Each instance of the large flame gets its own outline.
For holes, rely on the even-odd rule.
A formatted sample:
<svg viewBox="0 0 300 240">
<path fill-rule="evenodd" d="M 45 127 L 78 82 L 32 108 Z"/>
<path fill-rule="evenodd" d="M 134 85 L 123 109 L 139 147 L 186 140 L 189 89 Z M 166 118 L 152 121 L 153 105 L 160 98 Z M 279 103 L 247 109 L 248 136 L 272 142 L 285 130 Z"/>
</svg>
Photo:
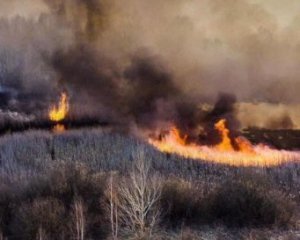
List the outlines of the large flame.
<svg viewBox="0 0 300 240">
<path fill-rule="evenodd" d="M 300 160 L 300 153 L 296 152 L 281 150 L 276 150 L 264 145 L 253 145 L 246 139 L 242 137 L 238 137 L 232 140 L 230 138 L 230 131 L 226 127 L 226 120 L 222 119 L 214 125 L 221 137 L 221 142 L 215 146 L 207 146 L 194 143 L 187 143 L 187 136 L 182 137 L 178 129 L 174 127 L 165 135 L 160 139 L 149 138 L 149 143 L 162 152 L 178 154 L 184 157 L 195 159 L 199 159 L 237 166 L 274 166 L 289 162 Z M 235 143 L 237 149 L 235 150 L 232 142 Z"/>
<path fill-rule="evenodd" d="M 64 91 L 61 95 L 60 100 L 58 106 L 52 106 L 49 112 L 49 118 L 51 121 L 58 122 L 64 120 L 69 110 L 69 106 L 67 94 Z"/>
<path fill-rule="evenodd" d="M 226 120 L 224 119 L 222 119 L 216 123 L 215 126 L 215 130 L 216 128 L 219 132 L 221 136 L 222 141 L 216 146 L 217 149 L 223 151 L 232 151 L 234 149 L 232 145 L 231 140 L 229 136 L 229 129 L 226 128 Z"/>
<path fill-rule="evenodd" d="M 228 128 L 226 126 L 226 121 L 225 119 L 221 119 L 215 124 L 215 128 L 219 133 L 221 137 L 221 142 L 215 146 L 215 148 L 221 151 L 234 151 L 233 141 L 238 151 L 246 153 L 255 153 L 254 148 L 250 142 L 245 138 L 240 136 L 233 139 L 230 138 L 230 132 Z"/>
</svg>

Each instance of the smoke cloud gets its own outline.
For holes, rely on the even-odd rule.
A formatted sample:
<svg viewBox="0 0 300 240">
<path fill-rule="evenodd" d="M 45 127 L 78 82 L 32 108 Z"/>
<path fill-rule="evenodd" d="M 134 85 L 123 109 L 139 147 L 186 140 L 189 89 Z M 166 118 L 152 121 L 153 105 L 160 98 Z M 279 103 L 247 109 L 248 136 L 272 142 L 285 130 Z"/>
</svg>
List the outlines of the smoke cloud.
<svg viewBox="0 0 300 240">
<path fill-rule="evenodd" d="M 292 115 L 292 108 L 300 104 L 298 96 L 300 69 L 297 63 L 299 56 L 300 37 L 297 24 L 300 17 L 297 13 L 297 8 L 280 5 L 279 1 L 273 4 L 257 0 L 183 0 L 150 1 L 130 0 L 126 1 L 108 0 L 26 0 L 1 3 L 0 20 L 0 89 L 1 109 L 43 116 L 62 90 L 69 92 L 73 114 L 94 114 L 100 117 L 129 124 L 134 123 L 143 127 L 154 127 L 165 122 L 172 122 L 177 125 L 185 132 L 191 132 L 201 123 L 220 116 L 226 117 L 234 128 L 249 126 L 259 126 L 277 128 L 298 127 L 300 123 L 297 116 Z M 263 120 L 258 116 L 261 112 L 262 104 L 265 111 L 271 111 L 278 103 L 284 110 L 276 111 L 276 115 Z M 216 104 L 212 112 L 208 113 L 199 108 L 202 103 Z M 220 92 L 226 92 L 235 97 L 221 97 Z M 290 0 L 291 6 L 295 6 L 294 0 Z"/>
</svg>

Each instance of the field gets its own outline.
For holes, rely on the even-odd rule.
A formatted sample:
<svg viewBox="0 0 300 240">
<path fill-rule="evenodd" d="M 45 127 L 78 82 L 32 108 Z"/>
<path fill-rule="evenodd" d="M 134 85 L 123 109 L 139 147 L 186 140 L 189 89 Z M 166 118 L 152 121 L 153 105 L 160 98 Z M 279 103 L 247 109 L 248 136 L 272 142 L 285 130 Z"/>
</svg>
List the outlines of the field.
<svg viewBox="0 0 300 240">
<path fill-rule="evenodd" d="M 72 130 L 59 134 L 43 131 L 30 131 L 2 136 L 0 140 L 0 175 L 1 179 L 0 190 L 0 222 L 1 236 L 8 239 L 173 239 L 300 239 L 300 215 L 299 210 L 300 194 L 300 163 L 291 163 L 277 167 L 255 168 L 233 167 L 197 160 L 184 159 L 175 155 L 161 153 L 142 141 L 134 138 L 98 128 Z"/>
</svg>

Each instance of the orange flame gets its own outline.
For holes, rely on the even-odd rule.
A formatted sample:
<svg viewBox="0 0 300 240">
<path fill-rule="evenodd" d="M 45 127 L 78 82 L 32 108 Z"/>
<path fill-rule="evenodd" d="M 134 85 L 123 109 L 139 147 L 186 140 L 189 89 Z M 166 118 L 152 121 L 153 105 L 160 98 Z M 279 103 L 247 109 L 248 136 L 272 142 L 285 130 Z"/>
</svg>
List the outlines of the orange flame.
<svg viewBox="0 0 300 240">
<path fill-rule="evenodd" d="M 160 140 L 151 138 L 147 141 L 160 151 L 168 153 L 173 153 L 187 158 L 198 159 L 236 166 L 258 166 L 262 167 L 271 166 L 276 166 L 285 163 L 299 161 L 300 159 L 300 152 L 296 152 L 272 149 L 268 146 L 260 145 L 253 146 L 248 140 L 242 137 L 238 137 L 232 140 L 229 138 L 229 130 L 225 127 L 226 121 L 222 119 L 214 125 L 219 132 L 223 141 L 215 146 L 206 146 L 193 143 L 188 143 L 186 140 L 187 136 L 181 137 L 178 129 L 174 127 L 164 136 Z M 234 150 L 232 143 L 233 141 L 239 149 Z"/>
<path fill-rule="evenodd" d="M 230 132 L 228 128 L 226 126 L 226 120 L 224 119 L 220 119 L 215 125 L 215 129 L 217 129 L 221 136 L 221 141 L 217 146 L 216 144 L 215 148 L 221 151 L 234 151 L 234 148 L 232 143 L 233 141 L 240 152 L 253 153 L 254 153 L 254 150 L 252 145 L 249 140 L 245 138 L 240 136 L 235 138 L 232 141 L 230 137 Z"/>
<path fill-rule="evenodd" d="M 243 137 L 239 136 L 240 137 L 235 138 L 235 142 L 237 145 L 239 149 L 239 151 L 241 151 L 247 153 L 252 153 L 254 154 L 255 152 L 253 147 L 250 141 L 247 139 Z"/>
<path fill-rule="evenodd" d="M 49 112 L 49 118 L 51 121 L 58 122 L 64 120 L 69 110 L 69 106 L 67 94 L 64 91 L 61 95 L 60 100 L 58 106 L 52 106 Z"/>
<path fill-rule="evenodd" d="M 215 129 L 217 129 L 221 136 L 222 141 L 216 147 L 218 150 L 223 151 L 233 151 L 234 149 L 232 145 L 231 140 L 229 136 L 229 129 L 226 128 L 225 123 L 226 125 L 226 120 L 224 119 L 220 119 L 215 125 Z"/>
<path fill-rule="evenodd" d="M 64 132 L 65 130 L 65 126 L 62 124 L 56 124 L 53 128 L 53 132 L 58 133 Z"/>
</svg>

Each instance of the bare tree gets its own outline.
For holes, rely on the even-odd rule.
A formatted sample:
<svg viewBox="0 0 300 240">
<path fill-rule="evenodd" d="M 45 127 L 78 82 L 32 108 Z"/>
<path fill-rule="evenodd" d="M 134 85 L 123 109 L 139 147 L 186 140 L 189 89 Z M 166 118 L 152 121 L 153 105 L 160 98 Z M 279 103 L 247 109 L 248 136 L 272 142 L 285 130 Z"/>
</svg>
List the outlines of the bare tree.
<svg viewBox="0 0 300 240">
<path fill-rule="evenodd" d="M 75 236 L 76 240 L 85 240 L 86 226 L 85 207 L 83 202 L 82 199 L 76 199 L 74 202 L 73 207 L 73 211 L 75 230 Z"/>
<path fill-rule="evenodd" d="M 149 172 L 151 172 L 150 163 L 145 161 L 144 154 L 143 152 L 139 152 L 132 171 L 129 175 L 129 178 L 123 180 L 118 189 L 119 215 L 120 223 L 136 234 L 140 237 L 147 235 L 151 238 L 152 231 L 159 220 L 160 212 L 158 205 L 158 201 L 161 195 L 161 182 L 158 176 Z"/>
<path fill-rule="evenodd" d="M 118 222 L 118 203 L 119 205 L 118 198 L 116 189 L 116 185 L 114 185 L 114 176 L 112 172 L 110 176 L 109 187 L 108 197 L 109 201 L 109 209 L 110 217 L 112 240 L 117 240 L 118 238 L 118 227 L 119 229 Z"/>
<path fill-rule="evenodd" d="M 47 239 L 46 234 L 44 229 L 40 226 L 38 229 L 38 230 L 36 238 L 38 240 L 46 240 Z"/>
</svg>

